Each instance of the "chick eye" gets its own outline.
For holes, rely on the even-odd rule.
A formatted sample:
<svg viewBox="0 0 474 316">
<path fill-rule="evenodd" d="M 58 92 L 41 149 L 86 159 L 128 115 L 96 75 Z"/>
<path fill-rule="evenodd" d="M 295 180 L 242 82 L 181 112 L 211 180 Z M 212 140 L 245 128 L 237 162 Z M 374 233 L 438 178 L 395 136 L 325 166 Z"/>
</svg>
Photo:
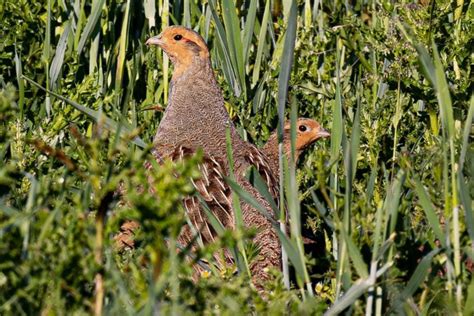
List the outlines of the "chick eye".
<svg viewBox="0 0 474 316">
<path fill-rule="evenodd" d="M 174 36 L 174 40 L 178 41 L 182 39 L 182 35 L 178 34 Z"/>
<path fill-rule="evenodd" d="M 299 131 L 304 132 L 308 131 L 307 130 L 307 127 L 304 125 L 300 125 L 299 127 Z"/>
</svg>

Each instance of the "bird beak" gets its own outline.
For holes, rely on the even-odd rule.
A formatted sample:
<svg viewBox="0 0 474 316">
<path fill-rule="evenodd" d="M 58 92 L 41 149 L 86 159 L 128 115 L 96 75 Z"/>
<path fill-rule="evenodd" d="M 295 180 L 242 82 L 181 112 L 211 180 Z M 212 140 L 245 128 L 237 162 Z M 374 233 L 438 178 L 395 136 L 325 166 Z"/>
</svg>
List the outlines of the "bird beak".
<svg viewBox="0 0 474 316">
<path fill-rule="evenodd" d="M 152 37 L 147 40 L 145 44 L 148 45 L 155 45 L 162 46 L 164 43 L 162 39 L 160 38 L 162 38 L 161 33 L 160 35 Z"/>
<path fill-rule="evenodd" d="M 321 127 L 319 127 L 319 129 L 317 133 L 317 136 L 320 138 L 330 137 L 331 134 L 325 129 Z"/>
</svg>

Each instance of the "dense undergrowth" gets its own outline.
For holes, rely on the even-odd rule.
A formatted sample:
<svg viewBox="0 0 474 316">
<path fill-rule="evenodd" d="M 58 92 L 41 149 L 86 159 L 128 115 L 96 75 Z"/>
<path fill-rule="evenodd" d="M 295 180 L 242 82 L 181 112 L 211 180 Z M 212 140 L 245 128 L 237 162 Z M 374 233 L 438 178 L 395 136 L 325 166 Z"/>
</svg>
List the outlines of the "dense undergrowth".
<svg viewBox="0 0 474 316">
<path fill-rule="evenodd" d="M 187 313 L 228 314 L 233 313 L 304 314 L 339 313 L 472 314 L 474 310 L 473 256 L 474 222 L 472 211 L 474 161 L 472 139 L 472 118 L 474 110 L 472 75 L 474 35 L 474 8 L 469 1 L 277 1 L 157 1 L 105 0 L 49 1 L 4 0 L 0 5 L 0 314 L 116 314 Z M 290 290 L 285 289 L 282 273 L 275 271 L 275 280 L 269 283 L 264 298 L 253 289 L 245 275 L 235 274 L 231 266 L 227 271 L 210 271 L 193 284 L 191 262 L 186 250 L 175 252 L 175 239 L 186 219 L 180 198 L 194 192 L 190 179 L 198 177 L 199 156 L 178 164 L 153 165 L 152 172 L 144 170 L 143 161 L 152 161 L 150 144 L 166 103 L 171 66 L 160 50 L 144 46 L 145 40 L 170 24 L 190 25 L 206 38 L 231 117 L 246 139 L 261 146 L 278 123 L 278 114 L 312 117 L 332 132 L 331 140 L 320 142 L 301 158 L 296 175 L 288 168 L 289 180 L 283 185 L 290 213 L 302 227 L 293 227 L 287 250 L 292 264 Z M 112 237 L 124 219 L 137 219 L 142 225 L 135 235 L 136 250 L 117 253 Z M 249 246 L 253 231 L 224 231 L 217 243 L 203 247 L 197 255 L 212 263 L 212 253 L 224 247 L 234 247 L 239 239 Z M 125 187 L 127 204 L 121 203 L 116 193 L 119 185 Z M 300 236 L 316 240 L 303 249 Z M 299 191 L 290 185 L 296 176 Z"/>
</svg>

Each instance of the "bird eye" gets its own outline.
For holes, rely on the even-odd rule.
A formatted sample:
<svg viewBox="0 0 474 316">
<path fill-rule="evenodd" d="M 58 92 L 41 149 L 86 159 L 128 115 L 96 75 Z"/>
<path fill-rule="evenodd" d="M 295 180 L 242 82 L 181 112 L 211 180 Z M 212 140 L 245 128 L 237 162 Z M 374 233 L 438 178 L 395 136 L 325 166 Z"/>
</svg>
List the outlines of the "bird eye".
<svg viewBox="0 0 474 316">
<path fill-rule="evenodd" d="M 307 130 L 307 127 L 304 125 L 300 125 L 299 127 L 299 131 L 304 132 L 308 131 Z"/>
<path fill-rule="evenodd" d="M 174 36 L 174 40 L 178 41 L 182 39 L 182 35 L 178 34 Z"/>
</svg>

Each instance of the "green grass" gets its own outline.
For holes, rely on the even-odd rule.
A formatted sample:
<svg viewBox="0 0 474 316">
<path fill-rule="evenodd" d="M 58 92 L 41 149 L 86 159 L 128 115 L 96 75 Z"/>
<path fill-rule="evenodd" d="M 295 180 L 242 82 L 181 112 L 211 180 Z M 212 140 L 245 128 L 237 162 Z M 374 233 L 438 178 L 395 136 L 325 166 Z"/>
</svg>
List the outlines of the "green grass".
<svg viewBox="0 0 474 316">
<path fill-rule="evenodd" d="M 472 272 L 474 229 L 473 205 L 474 187 L 472 57 L 474 7 L 467 1 L 421 1 L 415 4 L 384 1 L 239 1 L 213 0 L 204 3 L 192 0 L 174 1 L 47 1 L 5 0 L 0 7 L 0 314 L 63 314 L 65 310 L 80 314 L 154 314 L 228 313 L 283 314 L 389 314 L 472 314 L 474 291 Z M 191 26 L 207 39 L 218 80 L 224 92 L 227 107 L 243 138 L 261 146 L 274 128 L 281 128 L 282 120 L 302 116 L 315 118 L 333 135 L 308 150 L 296 167 L 281 157 L 281 208 L 274 211 L 291 216 L 290 237 L 279 232 L 289 269 L 271 272 L 276 278 L 267 284 L 266 300 L 255 291 L 246 272 L 257 251 L 250 241 L 254 231 L 240 227 L 233 231 L 223 229 L 217 219 L 212 220 L 219 237 L 215 243 L 202 246 L 193 257 L 188 250 L 174 251 L 179 230 L 187 220 L 181 202 L 183 196 L 195 193 L 189 179 L 198 177 L 199 156 L 176 164 L 154 165 L 151 180 L 142 166 L 145 160 L 152 161 L 150 145 L 163 112 L 146 109 L 166 106 L 172 67 L 160 49 L 145 47 L 145 40 L 173 23 Z M 135 235 L 137 250 L 121 253 L 115 252 L 112 238 L 124 219 L 137 219 L 142 225 Z M 218 271 L 213 253 L 230 248 L 242 273 L 234 274 L 234 266 Z M 208 265 L 210 273 L 193 284 L 191 262 Z M 229 178 L 236 192 L 235 201 L 256 202 Z M 119 184 L 126 188 L 125 206 L 114 194 Z M 303 236 L 317 241 L 303 246 Z M 256 189 L 265 190 L 264 185 L 256 179 Z"/>
</svg>

